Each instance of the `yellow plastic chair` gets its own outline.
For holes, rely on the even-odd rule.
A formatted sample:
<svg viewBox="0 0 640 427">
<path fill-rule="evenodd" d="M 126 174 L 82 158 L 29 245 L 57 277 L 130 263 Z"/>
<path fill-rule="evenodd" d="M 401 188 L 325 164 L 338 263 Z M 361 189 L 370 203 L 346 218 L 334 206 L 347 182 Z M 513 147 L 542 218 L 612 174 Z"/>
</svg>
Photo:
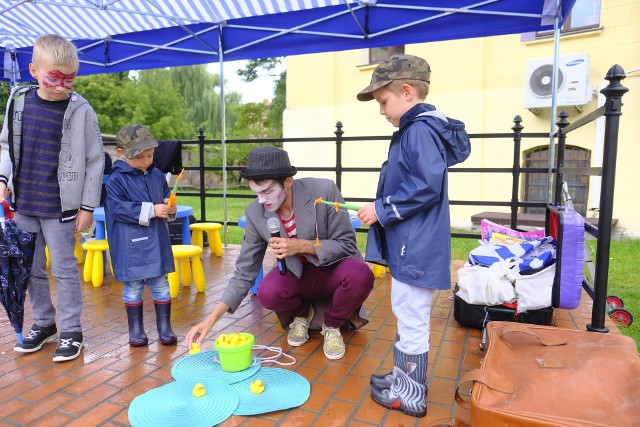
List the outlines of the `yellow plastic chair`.
<svg viewBox="0 0 640 427">
<path fill-rule="evenodd" d="M 385 267 L 380 265 L 374 264 L 373 267 L 373 271 L 374 277 L 379 278 L 384 272 L 388 272 L 390 271 L 388 267 Z"/>
<path fill-rule="evenodd" d="M 83 272 L 83 277 L 85 282 L 91 282 L 95 287 L 99 287 L 102 285 L 104 277 L 104 260 L 103 253 L 109 250 L 108 240 L 104 239 L 99 240 L 91 240 L 84 243 L 82 247 L 86 252 L 86 257 Z M 109 261 L 112 276 L 113 274 L 113 267 Z"/>
<path fill-rule="evenodd" d="M 168 279 L 170 287 L 170 296 L 175 299 L 178 295 L 180 284 L 180 280 L 184 286 L 190 286 L 193 277 L 195 287 L 198 292 L 204 292 L 206 284 L 202 265 L 200 258 L 202 251 L 202 247 L 195 245 L 172 245 L 172 249 L 175 267 L 175 271 L 168 274 Z"/>
<path fill-rule="evenodd" d="M 192 232 L 191 239 L 191 243 L 200 247 L 203 248 L 204 237 L 203 235 L 205 231 L 208 233 L 210 247 L 213 253 L 217 256 L 222 256 L 223 252 L 222 244 L 220 234 L 220 230 L 223 224 L 210 222 L 204 222 L 202 223 L 196 223 L 189 226 Z"/>
</svg>

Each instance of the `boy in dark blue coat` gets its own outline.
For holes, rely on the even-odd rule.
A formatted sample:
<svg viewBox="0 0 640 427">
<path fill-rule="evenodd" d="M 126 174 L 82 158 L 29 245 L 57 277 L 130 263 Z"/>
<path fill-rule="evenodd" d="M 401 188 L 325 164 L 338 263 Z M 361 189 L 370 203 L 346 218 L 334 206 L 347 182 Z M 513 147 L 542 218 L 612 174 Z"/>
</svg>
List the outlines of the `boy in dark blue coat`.
<svg viewBox="0 0 640 427">
<path fill-rule="evenodd" d="M 148 129 L 139 124 L 130 124 L 123 127 L 116 137 L 117 151 L 121 158 L 114 163 L 106 185 L 107 195 L 105 210 L 107 232 L 115 280 L 123 282 L 123 298 L 128 318 L 129 334 L 129 344 L 133 347 L 145 346 L 149 342 L 143 328 L 143 308 L 142 295 L 145 283 L 149 286 L 154 301 L 159 339 L 162 345 L 176 345 L 177 339 L 170 325 L 171 301 L 167 274 L 175 271 L 167 219 L 174 219 L 177 208 L 166 205 L 170 192 L 164 174 L 153 166 L 153 153 L 158 144 Z"/>
<path fill-rule="evenodd" d="M 378 65 L 373 74 L 370 85 L 356 95 L 359 101 L 376 100 L 380 106 L 380 113 L 398 129 L 392 136 L 387 160 L 382 166 L 374 203 L 364 206 L 357 214 L 369 227 L 365 261 L 389 266 L 392 277 L 391 301 L 393 312 L 397 319 L 398 339 L 394 346 L 394 368 L 391 373 L 371 376 L 371 392 L 373 400 L 385 407 L 402 411 L 406 414 L 417 417 L 426 416 L 427 375 L 430 321 L 430 308 L 434 292 L 450 288 L 450 226 L 447 167 L 465 160 L 470 155 L 470 142 L 462 122 L 446 117 L 433 106 L 424 102 L 429 90 L 431 69 L 425 60 L 411 55 L 396 55 Z"/>
</svg>

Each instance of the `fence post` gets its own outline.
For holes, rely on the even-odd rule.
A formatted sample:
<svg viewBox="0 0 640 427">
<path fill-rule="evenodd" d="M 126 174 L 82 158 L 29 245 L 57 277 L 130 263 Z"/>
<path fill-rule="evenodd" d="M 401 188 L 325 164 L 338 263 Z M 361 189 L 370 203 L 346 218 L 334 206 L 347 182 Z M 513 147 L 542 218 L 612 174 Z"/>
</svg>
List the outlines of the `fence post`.
<svg viewBox="0 0 640 427">
<path fill-rule="evenodd" d="M 342 130 L 343 125 L 340 120 L 336 124 L 336 131 L 334 132 L 336 136 L 336 184 L 339 190 L 341 190 L 341 182 L 342 166 L 341 162 L 342 154 L 341 150 L 342 148 L 342 136 L 344 132 Z"/>
<path fill-rule="evenodd" d="M 204 141 L 205 137 L 204 132 L 204 127 L 199 127 L 198 130 L 199 161 L 200 189 L 199 187 L 200 203 L 200 212 L 201 222 L 206 222 L 206 217 L 205 182 L 205 166 Z"/>
<path fill-rule="evenodd" d="M 604 145 L 598 227 L 598 238 L 595 265 L 595 275 L 594 284 L 595 290 L 592 313 L 592 323 L 586 326 L 588 331 L 608 332 L 608 328 L 604 327 L 608 282 L 609 262 L 612 225 L 613 201 L 614 192 L 619 123 L 622 105 L 621 97 L 629 90 L 620 83 L 626 76 L 623 68 L 616 64 L 610 68 L 605 78 L 610 83 L 600 91 L 605 97 L 605 122 Z"/>
<path fill-rule="evenodd" d="M 553 203 L 558 206 L 561 204 L 561 196 L 563 177 L 563 173 L 566 139 L 566 134 L 561 130 L 569 125 L 568 117 L 569 117 L 567 110 L 563 109 L 559 113 L 560 119 L 556 124 L 558 127 L 558 143 L 556 146 L 557 150 L 556 163 L 556 168 Z"/>
<path fill-rule="evenodd" d="M 514 143 L 513 163 L 512 172 L 512 193 L 510 205 L 511 213 L 511 229 L 517 229 L 517 221 L 519 197 L 520 166 L 521 136 L 523 127 L 521 124 L 522 120 L 521 116 L 516 115 L 513 120 L 515 124 L 512 128 L 514 135 L 513 139 Z"/>
</svg>

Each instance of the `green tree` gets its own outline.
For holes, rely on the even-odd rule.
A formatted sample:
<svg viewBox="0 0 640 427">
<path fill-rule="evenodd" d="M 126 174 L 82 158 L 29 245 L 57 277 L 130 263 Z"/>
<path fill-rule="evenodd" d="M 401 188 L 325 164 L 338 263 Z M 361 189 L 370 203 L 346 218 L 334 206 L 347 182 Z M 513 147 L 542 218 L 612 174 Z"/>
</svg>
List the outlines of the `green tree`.
<svg viewBox="0 0 640 427">
<path fill-rule="evenodd" d="M 187 103 L 188 109 L 186 117 L 188 121 L 195 123 L 197 127 L 204 126 L 206 137 L 210 139 L 218 139 L 222 137 L 220 94 L 220 76 L 207 71 L 206 65 L 194 65 L 196 66 L 175 67 L 171 69 L 171 78 Z M 225 92 L 225 122 L 228 136 L 229 132 L 238 116 L 238 108 L 240 104 L 241 94 L 234 92 Z"/>
<path fill-rule="evenodd" d="M 122 126 L 131 122 L 131 116 L 130 112 L 135 104 L 135 95 L 136 89 L 127 72 L 115 73 L 86 76 L 81 76 L 75 79 L 74 90 L 87 99 L 95 111 L 98 118 L 98 122 L 102 133 L 107 134 L 116 134 Z"/>
<path fill-rule="evenodd" d="M 286 106 L 286 70 L 276 75 L 276 69 L 282 62 L 282 58 L 278 57 L 276 58 L 267 58 L 248 61 L 244 69 L 238 70 L 237 74 L 246 82 L 251 82 L 265 74 L 277 77 L 274 87 L 274 97 L 267 114 L 268 119 L 267 124 L 270 129 L 269 133 L 271 137 L 282 137 L 282 116 Z"/>
<path fill-rule="evenodd" d="M 186 101 L 172 80 L 170 69 L 152 69 L 141 71 L 135 81 L 136 90 L 138 100 L 133 111 L 132 121 L 143 124 L 147 123 L 154 136 L 159 139 L 193 139 L 197 131 L 197 125 L 188 119 L 188 109 Z"/>
<path fill-rule="evenodd" d="M 114 73 L 77 77 L 74 89 L 89 101 L 96 112 L 101 131 L 106 134 L 116 134 L 121 127 L 129 123 L 139 123 L 148 127 L 157 139 L 194 139 L 197 126 L 185 119 L 187 108 L 185 101 L 175 87 L 171 79 L 168 69 L 154 69 L 131 73 Z"/>
</svg>

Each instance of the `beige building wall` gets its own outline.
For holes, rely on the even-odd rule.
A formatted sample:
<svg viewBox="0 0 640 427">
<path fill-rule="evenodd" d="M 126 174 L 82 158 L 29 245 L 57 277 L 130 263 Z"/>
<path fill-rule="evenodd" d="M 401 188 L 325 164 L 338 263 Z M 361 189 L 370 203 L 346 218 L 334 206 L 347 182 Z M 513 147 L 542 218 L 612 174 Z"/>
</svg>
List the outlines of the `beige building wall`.
<svg viewBox="0 0 640 427">
<path fill-rule="evenodd" d="M 515 115 L 521 116 L 525 132 L 551 132 L 550 108 L 542 109 L 536 115 L 524 107 L 526 60 L 553 56 L 553 39 L 523 42 L 520 35 L 504 36 L 410 45 L 405 45 L 405 52 L 426 58 L 432 68 L 431 89 L 427 101 L 449 116 L 464 121 L 468 132 L 473 134 L 511 132 Z M 605 76 L 612 65 L 619 64 L 628 74 L 622 82 L 630 91 L 625 95 L 619 137 L 613 217 L 618 219 L 616 231 L 629 236 L 640 237 L 640 191 L 637 184 L 640 165 L 640 12 L 640 1 L 602 0 L 600 29 L 574 35 L 562 36 L 560 40 L 560 55 L 588 54 L 590 59 L 589 79 L 594 91 L 592 101 L 583 107 L 582 112 L 574 107 L 559 107 L 569 112 L 571 122 L 596 109 L 604 100 L 598 100 L 598 89 L 606 85 Z M 284 137 L 332 137 L 337 121 L 342 121 L 344 136 L 390 135 L 395 129 L 380 115 L 376 101 L 363 103 L 356 100 L 356 93 L 368 85 L 374 66 L 368 65 L 366 49 L 287 57 L 287 107 L 284 117 Z M 511 174 L 451 173 L 449 193 L 452 200 L 508 201 L 511 196 Z M 461 167 L 511 167 L 513 146 L 509 139 L 473 140 L 472 155 Z M 377 142 L 365 141 L 343 143 L 343 164 L 348 167 L 379 167 L 386 158 L 389 141 Z M 335 166 L 335 144 L 318 142 L 308 144 L 292 143 L 286 146 L 296 166 Z M 343 174 L 343 194 L 347 197 L 374 197 L 378 173 Z M 591 166 L 601 166 L 599 156 L 602 149 L 597 137 L 600 126 L 592 123 L 570 134 L 568 143 L 591 151 Z M 451 206 L 452 225 L 464 227 L 471 226 L 470 215 L 487 210 L 508 212 L 507 208 L 474 206 Z M 599 203 L 599 178 L 591 178 L 589 207 L 597 207 Z M 548 145 L 550 139 L 524 139 L 522 150 Z M 311 175 L 335 178 L 334 174 L 305 173 Z"/>
</svg>

